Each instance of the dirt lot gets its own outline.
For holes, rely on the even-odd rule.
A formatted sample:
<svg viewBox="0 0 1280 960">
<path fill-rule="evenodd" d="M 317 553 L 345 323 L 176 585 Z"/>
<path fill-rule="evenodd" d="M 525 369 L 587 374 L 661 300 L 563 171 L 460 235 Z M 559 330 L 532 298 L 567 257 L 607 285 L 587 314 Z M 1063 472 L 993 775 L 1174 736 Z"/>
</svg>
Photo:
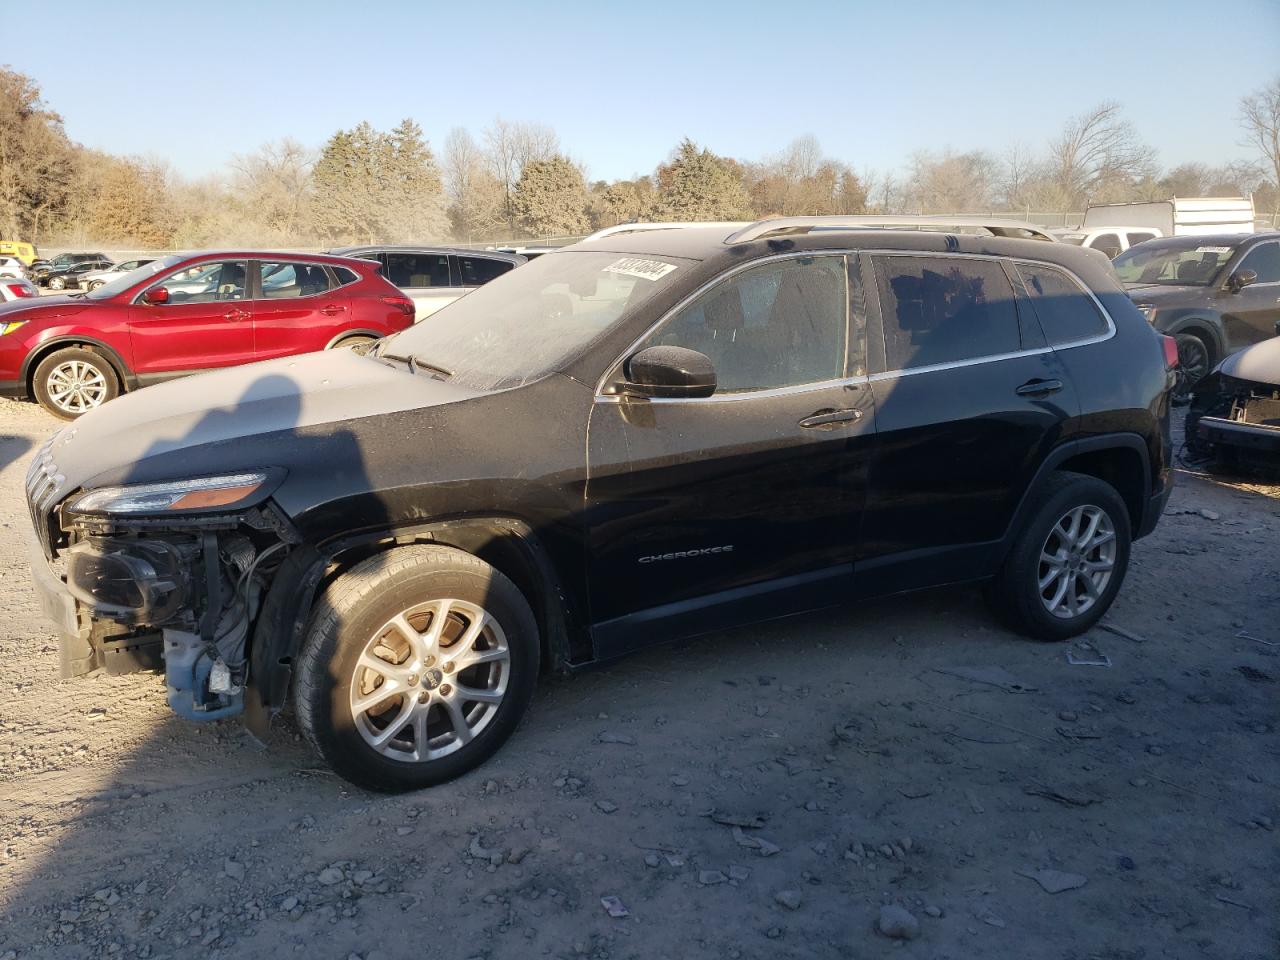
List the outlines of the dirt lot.
<svg viewBox="0 0 1280 960">
<path fill-rule="evenodd" d="M 278 722 L 265 750 L 233 723 L 197 728 L 169 716 L 158 676 L 58 681 L 52 634 L 38 617 L 25 571 L 21 479 L 29 453 L 56 425 L 31 404 L 0 402 L 0 844 L 0 959 L 187 956 L 348 958 L 759 957 L 1275 958 L 1280 955 L 1280 748 L 1280 560 L 1280 488 L 1220 483 L 1184 474 L 1159 531 L 1136 546 L 1130 576 L 1108 621 L 1133 636 L 1095 630 L 1081 643 L 1043 646 L 996 628 L 972 590 L 946 590 L 794 619 L 654 651 L 566 682 L 545 683 L 523 728 L 488 766 L 448 786 L 397 798 L 365 794 L 327 773 L 286 723 Z M 894 940 L 875 931 L 883 904 L 905 906 L 919 926 L 914 940 Z M 616 895 L 630 916 L 612 918 L 600 901 Z M 1111 666 L 1072 665 L 1103 654 Z"/>
</svg>

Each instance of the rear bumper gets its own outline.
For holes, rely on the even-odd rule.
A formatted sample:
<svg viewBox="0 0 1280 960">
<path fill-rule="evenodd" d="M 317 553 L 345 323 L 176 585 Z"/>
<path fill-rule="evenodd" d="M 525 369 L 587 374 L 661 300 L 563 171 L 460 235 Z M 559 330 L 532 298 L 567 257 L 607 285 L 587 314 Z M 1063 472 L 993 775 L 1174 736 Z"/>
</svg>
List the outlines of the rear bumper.
<svg viewBox="0 0 1280 960">
<path fill-rule="evenodd" d="M 1217 417 L 1204 416 L 1200 418 L 1196 425 L 1196 438 L 1198 443 L 1228 446 L 1261 453 L 1280 455 L 1280 428 L 1265 425 L 1245 423 Z"/>
<path fill-rule="evenodd" d="M 1156 527 L 1166 508 L 1173 489 L 1172 474 L 1170 474 L 1162 491 L 1150 497 L 1143 511 L 1141 524 L 1132 536 L 1135 540 L 1150 534 Z"/>
</svg>

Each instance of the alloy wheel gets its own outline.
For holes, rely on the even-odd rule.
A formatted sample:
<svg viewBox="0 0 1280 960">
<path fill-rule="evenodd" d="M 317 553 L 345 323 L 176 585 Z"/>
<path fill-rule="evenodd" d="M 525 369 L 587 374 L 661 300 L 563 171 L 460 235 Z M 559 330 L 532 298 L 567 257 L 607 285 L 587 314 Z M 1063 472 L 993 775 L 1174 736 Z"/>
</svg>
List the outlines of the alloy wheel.
<svg viewBox="0 0 1280 960">
<path fill-rule="evenodd" d="M 1174 390 L 1174 397 L 1179 400 L 1187 399 L 1194 384 L 1209 373 L 1209 354 L 1204 342 L 1197 336 L 1184 334 L 1176 337 L 1179 363 L 1176 374 L 1177 379 Z"/>
<path fill-rule="evenodd" d="M 49 281 L 50 289 L 60 290 L 65 288 L 66 282 L 62 277 L 56 277 Z"/>
<path fill-rule="evenodd" d="M 456 599 L 441 599 L 413 606 L 392 618 L 373 634 L 357 660 L 350 686 L 349 702 L 354 725 L 368 746 L 389 759 L 417 763 L 428 762 L 452 754 L 476 738 L 493 720 L 506 693 L 511 671 L 511 655 L 503 629 L 495 618 L 478 605 Z"/>
<path fill-rule="evenodd" d="M 1039 597 L 1046 611 L 1059 619 L 1072 619 L 1089 611 L 1104 593 L 1111 581 L 1115 567 L 1117 542 L 1114 524 L 1107 512 L 1096 505 L 1081 505 L 1070 510 L 1053 526 L 1041 550 L 1038 572 Z"/>
<path fill-rule="evenodd" d="M 78 415 L 98 406 L 104 401 L 108 390 L 107 380 L 103 372 L 91 364 L 81 360 L 68 360 L 50 370 L 46 383 L 50 401 L 66 413 Z"/>
</svg>

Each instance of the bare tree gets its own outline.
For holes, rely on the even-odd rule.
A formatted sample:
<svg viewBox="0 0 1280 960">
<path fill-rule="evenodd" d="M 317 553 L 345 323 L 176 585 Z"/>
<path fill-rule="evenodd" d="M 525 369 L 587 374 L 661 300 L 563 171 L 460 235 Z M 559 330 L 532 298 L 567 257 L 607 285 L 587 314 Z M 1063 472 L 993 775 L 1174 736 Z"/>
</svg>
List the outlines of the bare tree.
<svg viewBox="0 0 1280 960">
<path fill-rule="evenodd" d="M 1245 131 L 1247 145 L 1255 149 L 1261 162 L 1267 169 L 1267 176 L 1275 188 L 1273 205 L 1280 213 L 1280 77 L 1276 77 L 1269 85 L 1242 98 L 1240 102 L 1240 119 Z"/>
<path fill-rule="evenodd" d="M 278 141 L 266 143 L 253 154 L 233 156 L 231 165 L 237 176 L 236 193 L 245 206 L 248 215 L 275 235 L 275 239 L 287 242 L 299 239 L 307 232 L 307 208 L 311 191 L 311 171 L 316 159 L 315 153 L 289 136 Z"/>
<path fill-rule="evenodd" d="M 1119 180 L 1137 181 L 1153 172 L 1155 151 L 1141 142 L 1131 124 L 1121 116 L 1120 104 L 1113 102 L 1105 102 L 1087 112 L 1069 120 L 1058 138 L 1051 143 L 1049 165 L 1052 179 L 1059 190 L 1072 204 L 1083 205 L 1105 183 Z"/>
<path fill-rule="evenodd" d="M 466 129 L 458 127 L 451 130 L 444 142 L 442 152 L 442 173 L 450 221 L 455 239 L 470 241 L 492 237 L 505 222 L 504 200 L 506 195 L 501 185 L 488 167 L 486 154 Z"/>
<path fill-rule="evenodd" d="M 511 231 L 515 232 L 517 216 L 511 205 L 516 185 L 525 165 L 533 161 L 550 159 L 560 153 L 558 137 L 552 128 L 538 123 L 506 121 L 499 117 L 484 133 L 487 159 L 490 171 L 502 187 L 504 215 Z"/>
<path fill-rule="evenodd" d="M 912 157 L 912 173 L 907 189 L 910 204 L 917 213 L 948 213 L 989 210 L 992 204 L 993 189 L 998 177 L 998 165 L 990 155 L 982 151 L 955 153 L 948 151 L 939 156 L 923 150 Z"/>
</svg>

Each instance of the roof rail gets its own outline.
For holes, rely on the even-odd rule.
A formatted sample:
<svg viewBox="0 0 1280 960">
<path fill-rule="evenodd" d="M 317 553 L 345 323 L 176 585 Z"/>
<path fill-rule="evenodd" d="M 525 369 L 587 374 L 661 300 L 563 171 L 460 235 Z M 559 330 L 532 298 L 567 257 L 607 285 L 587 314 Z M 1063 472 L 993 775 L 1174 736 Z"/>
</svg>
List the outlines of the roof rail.
<svg viewBox="0 0 1280 960">
<path fill-rule="evenodd" d="M 998 237 L 1026 238 L 1056 242 L 1047 229 L 1027 222 L 1007 219 L 960 216 L 878 216 L 837 215 L 833 216 L 812 216 L 782 217 L 757 221 L 730 235 L 725 242 L 730 244 L 743 243 L 771 236 L 808 233 L 813 230 L 854 230 L 868 228 L 981 228 Z"/>
<path fill-rule="evenodd" d="M 591 241 L 618 234 L 693 227 L 743 228 L 751 225 L 746 221 L 708 221 L 700 222 L 692 221 L 690 222 L 641 222 L 620 224 L 615 226 L 604 228 L 584 238 L 581 242 Z"/>
</svg>

